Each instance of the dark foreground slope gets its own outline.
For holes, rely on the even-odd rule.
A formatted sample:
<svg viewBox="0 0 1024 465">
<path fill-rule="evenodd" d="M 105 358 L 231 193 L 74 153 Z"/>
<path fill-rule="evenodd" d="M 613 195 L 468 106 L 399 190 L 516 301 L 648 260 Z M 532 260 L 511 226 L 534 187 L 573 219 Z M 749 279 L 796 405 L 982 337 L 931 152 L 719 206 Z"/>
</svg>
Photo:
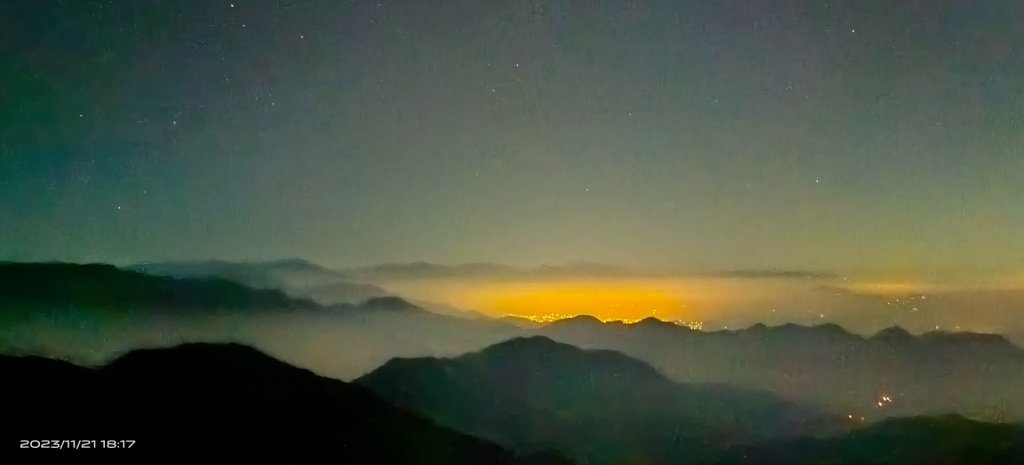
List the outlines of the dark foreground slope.
<svg viewBox="0 0 1024 465">
<path fill-rule="evenodd" d="M 566 463 L 559 458 L 535 456 L 525 460 L 494 444 L 441 427 L 420 416 L 392 406 L 361 387 L 328 378 L 279 362 L 253 349 L 238 345 L 191 344 L 169 349 L 134 351 L 99 369 L 88 369 L 48 359 L 29 357 L 0 357 L 0 390 L 4 404 L 2 454 L 16 449 L 20 439 L 128 439 L 137 441 L 129 453 L 165 458 L 172 456 L 199 460 L 224 456 L 234 463 L 249 463 L 446 464 Z"/>
<path fill-rule="evenodd" d="M 541 337 L 514 339 L 478 352 L 450 359 L 396 359 L 356 381 L 391 401 L 437 419 L 448 426 L 524 450 L 553 447 L 570 454 L 581 463 L 629 463 L 672 464 L 695 463 L 728 444 L 789 438 L 843 428 L 840 422 L 801 408 L 766 392 L 736 389 L 720 385 L 684 385 L 673 383 L 646 364 L 612 351 L 586 351 Z"/>
<path fill-rule="evenodd" d="M 806 439 L 767 446 L 737 448 L 713 463 L 720 465 L 908 465 L 1024 465 L 1024 427 L 1017 425 L 980 423 L 957 416 L 911 418 L 892 419 L 852 432 L 848 436 L 826 439 Z"/>
</svg>

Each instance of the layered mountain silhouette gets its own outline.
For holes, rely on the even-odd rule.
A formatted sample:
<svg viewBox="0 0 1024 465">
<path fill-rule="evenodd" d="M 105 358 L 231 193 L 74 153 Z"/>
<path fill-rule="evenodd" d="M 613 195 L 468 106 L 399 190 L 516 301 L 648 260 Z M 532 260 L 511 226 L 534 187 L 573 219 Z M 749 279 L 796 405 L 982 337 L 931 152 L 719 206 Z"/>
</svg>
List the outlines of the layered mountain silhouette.
<svg viewBox="0 0 1024 465">
<path fill-rule="evenodd" d="M 371 273 L 363 273 L 360 269 L 338 270 L 329 268 L 301 259 L 278 260 L 257 262 L 238 262 L 218 260 L 166 262 L 148 263 L 133 265 L 129 269 L 155 275 L 183 278 L 220 278 L 236 282 L 258 289 L 274 289 L 282 291 L 289 295 L 312 300 L 323 306 L 359 305 L 372 299 L 398 297 L 383 288 L 366 281 L 381 276 Z M 465 318 L 482 318 L 482 314 L 453 307 L 442 303 L 422 301 L 413 301 L 416 306 L 434 313 Z"/>
<path fill-rule="evenodd" d="M 255 309 L 292 310 L 298 309 L 361 312 L 388 311 L 409 312 L 424 311 L 421 307 L 394 296 L 371 297 L 358 304 L 341 304 L 325 306 L 308 299 L 292 297 L 277 289 L 259 289 L 220 277 L 173 277 L 153 275 L 101 264 L 36 263 L 0 263 L 0 308 L 19 309 L 122 310 L 128 309 L 171 310 L 251 310 Z"/>
<path fill-rule="evenodd" d="M 218 278 L 179 278 L 152 275 L 107 265 L 84 265 L 57 263 L 0 263 L 0 353 L 50 356 L 90 365 L 106 363 L 113 356 L 135 348 L 172 346 L 186 342 L 240 342 L 257 347 L 283 359 L 341 379 L 353 379 L 397 356 L 454 355 L 481 348 L 516 335 L 518 328 L 488 320 L 472 320 L 428 312 L 420 306 L 395 296 L 374 297 L 358 304 L 323 305 L 307 299 L 291 297 L 278 290 L 259 289 Z M 305 264 L 288 262 L 286 269 L 308 270 Z"/>
<path fill-rule="evenodd" d="M 422 308 L 398 297 L 377 297 L 366 300 L 361 306 L 355 308 L 370 311 L 383 311 L 406 312 L 411 312 L 424 311 Z"/>
<path fill-rule="evenodd" d="M 375 285 L 363 282 L 341 271 L 330 269 L 302 259 L 286 259 L 262 262 L 235 262 L 216 260 L 146 263 L 132 266 L 131 269 L 151 274 L 183 278 L 222 278 L 260 289 L 277 289 L 292 295 L 311 299 L 323 305 L 348 304 L 357 304 L 372 298 L 390 296 L 389 292 Z"/>
<path fill-rule="evenodd" d="M 669 380 L 648 365 L 613 351 L 586 351 L 542 337 L 512 339 L 477 352 L 450 359 L 396 359 L 355 381 L 394 403 L 437 419 L 441 423 L 524 451 L 554 447 L 575 457 L 580 463 L 688 463 L 711 456 L 720 446 L 752 441 L 763 441 L 842 429 L 842 422 L 797 406 L 767 392 L 738 389 L 720 385 L 680 385 Z"/>
<path fill-rule="evenodd" d="M 57 309 L 147 309 L 151 310 L 170 309 L 174 310 L 245 309 L 306 309 L 317 307 L 312 301 L 292 298 L 277 290 L 257 290 L 235 282 L 217 278 L 174 278 L 150 275 L 101 264 L 32 263 L 1 263 L 0 268 L 0 308 L 9 309 L 43 307 Z"/>
<path fill-rule="evenodd" d="M 540 334 L 581 347 L 614 349 L 649 363 L 675 381 L 725 383 L 741 387 L 768 390 L 792 399 L 832 411 L 872 420 L 895 416 L 911 416 L 953 413 L 990 421 L 1024 419 L 1024 398 L 1017 387 L 1024 386 L 1024 351 L 998 335 L 934 332 L 916 336 L 898 327 L 889 328 L 867 337 L 852 334 L 835 324 L 808 327 L 791 324 L 773 327 L 758 325 L 736 331 L 703 332 L 651 319 L 634 324 L 604 323 L 589 317 L 578 317 L 548 325 L 538 330 Z"/>
<path fill-rule="evenodd" d="M 587 349 L 612 349 L 649 364 L 675 383 L 714 383 L 772 392 L 800 403 L 868 422 L 888 417 L 956 413 L 984 421 L 1024 420 L 1024 398 L 1017 387 L 1024 384 L 1024 351 L 997 335 L 933 332 L 916 336 L 896 326 L 866 337 L 849 333 L 839 326 L 757 325 L 738 331 L 703 332 L 652 319 L 633 324 L 603 323 L 591 317 L 578 317 L 544 326 L 516 325 L 511 321 L 468 320 L 429 313 L 417 305 L 392 296 L 377 297 L 360 304 L 323 305 L 274 290 L 262 290 L 218 278 L 176 278 L 150 275 L 107 265 L 37 264 L 0 263 L 0 352 L 61 356 L 82 363 L 97 364 L 131 348 L 173 345 L 188 341 L 245 342 L 287 360 L 342 379 L 353 379 L 375 369 L 393 357 L 455 356 L 515 337 L 536 334 Z M 305 262 L 285 262 L 277 265 L 287 269 L 310 270 Z"/>
<path fill-rule="evenodd" d="M 768 445 L 739 447 L 710 462 L 719 465 L 867 465 L 1014 465 L 1024 463 L 1024 427 L 1019 425 L 982 423 L 969 420 L 959 416 L 949 416 L 889 419 L 840 437 L 828 438 L 808 438 Z"/>
<path fill-rule="evenodd" d="M 3 378 L 2 397 L 8 406 L 3 415 L 4 430 L 17 434 L 18 438 L 5 438 L 4 450 L 14 450 L 18 439 L 134 439 L 133 453 L 166 459 L 172 457 L 193 461 L 217 459 L 233 463 L 462 464 L 565 464 L 569 461 L 552 452 L 522 458 L 497 445 L 446 428 L 418 415 L 393 406 L 364 388 L 328 378 L 282 363 L 244 345 L 189 344 L 169 349 L 133 351 L 96 370 L 44 358 L 0 356 L 0 374 Z"/>
</svg>

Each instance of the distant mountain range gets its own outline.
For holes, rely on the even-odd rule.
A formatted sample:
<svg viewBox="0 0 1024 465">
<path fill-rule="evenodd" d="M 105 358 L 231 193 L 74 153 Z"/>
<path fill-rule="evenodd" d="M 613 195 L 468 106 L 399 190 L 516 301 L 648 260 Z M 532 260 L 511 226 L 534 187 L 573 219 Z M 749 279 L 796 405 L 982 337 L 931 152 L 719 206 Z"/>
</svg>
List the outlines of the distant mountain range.
<svg viewBox="0 0 1024 465">
<path fill-rule="evenodd" d="M 396 296 L 382 296 L 370 297 L 356 304 L 322 305 L 310 299 L 289 296 L 277 288 L 258 289 L 217 275 L 196 274 L 176 276 L 154 275 L 104 264 L 35 263 L 0 263 L 0 309 L 99 310 L 129 310 L 190 312 L 208 310 L 329 310 L 336 314 L 340 312 L 423 311 L 422 308 Z"/>
<path fill-rule="evenodd" d="M 355 381 L 396 404 L 439 420 L 444 424 L 520 450 L 555 448 L 572 455 L 578 462 L 611 464 L 628 463 L 677 464 L 682 456 L 697 460 L 729 444 L 763 441 L 841 431 L 853 423 L 799 407 L 767 392 L 739 389 L 721 385 L 683 385 L 672 382 L 646 364 L 612 351 L 586 351 L 542 337 L 515 339 L 489 347 L 482 351 L 450 359 L 396 359 Z"/>
<path fill-rule="evenodd" d="M 174 278 L 150 275 L 102 264 L 25 263 L 0 263 L 0 308 L 8 309 L 21 308 L 109 309 L 190 310 L 230 309 L 234 310 L 257 309 L 274 309 L 283 310 L 316 308 L 316 304 L 309 300 L 293 298 L 276 289 L 254 289 L 238 283 L 217 277 L 191 278 Z"/>
<path fill-rule="evenodd" d="M 145 263 L 131 266 L 126 269 L 143 272 L 148 274 L 181 278 L 220 278 L 236 282 L 258 289 L 276 289 L 298 298 L 310 299 L 322 305 L 357 305 L 371 299 L 397 296 L 381 287 L 371 283 L 367 279 L 380 278 L 379 274 L 367 271 L 377 267 L 339 270 L 329 268 L 301 259 L 278 260 L 257 262 L 235 262 L 218 260 Z M 480 318 L 485 316 L 479 313 L 455 308 L 443 303 L 420 301 L 413 301 L 416 306 L 435 313 L 466 318 Z"/>
<path fill-rule="evenodd" d="M 935 332 L 914 336 L 897 327 L 886 329 L 871 337 L 856 336 L 835 325 L 828 324 L 814 327 L 787 325 L 772 327 L 758 325 L 735 331 L 703 332 L 652 319 L 633 324 L 603 323 L 591 317 L 579 317 L 553 323 L 536 330 L 540 334 L 581 347 L 617 350 L 650 364 L 675 381 L 721 383 L 774 392 L 788 398 L 832 411 L 870 420 L 893 416 L 938 414 L 954 412 L 985 420 L 1024 419 L 1024 397 L 1018 387 L 1024 385 L 1024 351 L 998 335 Z"/>
<path fill-rule="evenodd" d="M 869 422 L 889 417 L 958 413 L 971 418 L 992 421 L 1024 419 L 1024 398 L 1017 387 L 1024 385 L 1024 351 L 998 335 L 934 332 L 915 336 L 895 326 L 868 337 L 851 334 L 839 326 L 757 325 L 737 331 L 703 332 L 652 319 L 633 324 L 603 323 L 591 317 L 579 317 L 546 325 L 518 325 L 511 321 L 454 318 L 422 311 L 421 306 L 393 296 L 378 296 L 360 304 L 325 305 L 270 289 L 259 290 L 219 278 L 177 278 L 154 276 L 104 265 L 34 264 L 0 264 L 0 350 L 10 353 L 41 354 L 68 357 L 80 363 L 99 363 L 131 348 L 173 345 L 188 341 L 247 342 L 286 360 L 343 379 L 354 379 L 378 367 L 393 357 L 455 356 L 519 336 L 539 335 L 587 349 L 612 349 L 649 364 L 670 379 L 678 383 L 719 384 L 770 392 L 809 406 Z M 316 275 L 317 266 L 289 260 L 273 266 Z"/>
<path fill-rule="evenodd" d="M 365 389 L 284 364 L 250 348 L 237 345 L 189 344 L 170 349 L 133 351 L 98 369 L 83 368 L 49 359 L 0 356 L 3 400 L 25 408 L 6 409 L 2 419 L 5 431 L 17 432 L 17 437 L 4 439 L 133 439 L 133 450 L 120 452 L 127 457 L 176 458 L 198 461 L 220 459 L 230 463 L 460 464 L 568 464 L 568 460 L 551 453 L 522 458 L 494 444 L 444 428 L 423 417 L 395 407 Z M 16 443 L 2 444 L 5 451 L 14 450 Z"/>
<path fill-rule="evenodd" d="M 392 296 L 389 292 L 375 285 L 357 281 L 350 275 L 340 271 L 330 269 L 299 258 L 261 262 L 234 262 L 215 260 L 150 263 L 131 266 L 130 269 L 156 275 L 161 275 L 182 278 L 204 278 L 215 277 L 234 281 L 258 289 L 277 289 L 294 296 L 312 299 L 324 305 L 348 303 L 354 304 L 363 302 L 370 298 Z"/>
<path fill-rule="evenodd" d="M 111 357 L 133 348 L 170 346 L 186 342 L 243 342 L 262 348 L 288 360 L 345 379 L 357 378 L 395 356 L 452 355 L 480 348 L 515 335 L 519 328 L 487 319 L 456 317 L 428 312 L 420 306 L 395 296 L 372 297 L 361 303 L 320 304 L 308 299 L 291 297 L 276 289 L 257 289 L 217 277 L 175 277 L 151 275 L 108 265 L 84 265 L 57 263 L 0 263 L 0 352 L 56 356 L 87 364 L 103 363 Z M 302 263 L 288 263 L 286 269 L 308 270 Z"/>
</svg>

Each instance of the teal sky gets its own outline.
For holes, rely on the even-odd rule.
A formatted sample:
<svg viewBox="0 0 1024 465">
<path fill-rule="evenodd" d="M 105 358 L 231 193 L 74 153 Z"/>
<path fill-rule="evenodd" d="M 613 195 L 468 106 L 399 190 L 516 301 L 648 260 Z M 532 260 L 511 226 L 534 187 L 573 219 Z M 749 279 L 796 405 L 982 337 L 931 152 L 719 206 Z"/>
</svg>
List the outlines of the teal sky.
<svg viewBox="0 0 1024 465">
<path fill-rule="evenodd" d="M 421 260 L 445 263 L 481 261 L 523 265 L 586 260 L 646 269 L 720 270 L 773 268 L 972 281 L 1024 275 L 1024 4 L 1011 0 L 983 2 L 799 1 L 710 2 L 700 1 L 364 1 L 223 1 L 16 2 L 0 8 L 0 211 L 0 259 L 128 262 L 193 258 L 258 259 L 299 256 L 338 267 Z"/>
</svg>

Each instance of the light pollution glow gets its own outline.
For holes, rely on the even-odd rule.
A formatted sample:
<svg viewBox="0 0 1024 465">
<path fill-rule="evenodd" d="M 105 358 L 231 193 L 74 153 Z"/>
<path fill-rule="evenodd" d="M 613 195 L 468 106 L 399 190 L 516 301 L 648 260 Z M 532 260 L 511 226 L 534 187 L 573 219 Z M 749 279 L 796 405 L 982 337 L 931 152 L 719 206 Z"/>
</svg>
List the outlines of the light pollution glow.
<svg viewBox="0 0 1024 465">
<path fill-rule="evenodd" d="M 573 318 L 580 315 L 556 313 L 549 313 L 547 314 L 508 314 L 504 316 L 509 317 L 527 320 L 536 323 L 544 324 Z M 679 326 L 684 326 L 694 330 L 703 330 L 703 321 L 697 321 L 661 320 L 661 321 Z M 603 323 L 612 323 L 635 324 L 645 320 L 641 318 L 628 319 L 612 318 L 597 318 Z"/>
<path fill-rule="evenodd" d="M 563 280 L 521 281 L 477 281 L 469 282 L 453 279 L 419 282 L 387 283 L 386 287 L 399 293 L 430 301 L 447 303 L 462 308 L 474 309 L 493 316 L 511 315 L 526 316 L 539 316 L 556 314 L 572 316 L 586 314 L 606 321 L 636 321 L 653 316 L 663 320 L 698 321 L 739 303 L 770 299 L 772 289 L 742 286 L 740 282 L 722 279 L 632 278 L 572 278 Z"/>
<path fill-rule="evenodd" d="M 448 304 L 463 309 L 475 310 L 491 316 L 513 316 L 543 322 L 586 314 L 603 321 L 635 322 L 649 317 L 710 330 L 727 327 L 744 327 L 755 323 L 780 324 L 791 322 L 807 324 L 837 323 L 853 331 L 868 333 L 896 324 L 921 332 L 934 328 L 1024 335 L 1020 315 L 1024 315 L 1024 292 L 1017 288 L 976 288 L 905 279 L 877 280 L 856 280 L 843 278 L 801 279 L 678 277 L 570 277 L 546 279 L 499 279 L 461 278 L 396 280 L 382 283 L 384 287 L 401 295 L 424 301 Z"/>
</svg>

